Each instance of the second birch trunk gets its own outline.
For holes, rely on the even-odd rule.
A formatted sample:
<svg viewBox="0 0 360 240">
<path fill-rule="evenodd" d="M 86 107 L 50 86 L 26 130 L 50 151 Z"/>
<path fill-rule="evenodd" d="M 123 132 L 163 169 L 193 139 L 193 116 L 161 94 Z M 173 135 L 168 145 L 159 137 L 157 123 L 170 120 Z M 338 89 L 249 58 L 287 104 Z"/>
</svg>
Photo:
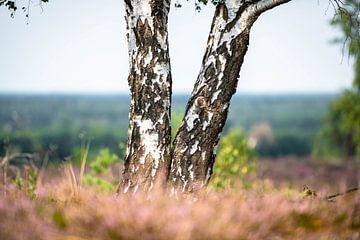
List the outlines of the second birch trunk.
<svg viewBox="0 0 360 240">
<path fill-rule="evenodd" d="M 235 1 L 226 1 L 217 6 L 213 21 L 205 55 L 203 59 L 202 67 L 187 105 L 184 118 L 181 126 L 174 140 L 174 149 L 169 181 L 177 188 L 184 192 L 188 192 L 197 191 L 205 186 L 209 181 L 215 159 L 217 145 L 226 120 L 231 97 L 235 93 L 239 74 L 244 58 L 248 48 L 250 29 L 258 15 L 257 15 L 253 4 L 239 3 Z"/>
</svg>

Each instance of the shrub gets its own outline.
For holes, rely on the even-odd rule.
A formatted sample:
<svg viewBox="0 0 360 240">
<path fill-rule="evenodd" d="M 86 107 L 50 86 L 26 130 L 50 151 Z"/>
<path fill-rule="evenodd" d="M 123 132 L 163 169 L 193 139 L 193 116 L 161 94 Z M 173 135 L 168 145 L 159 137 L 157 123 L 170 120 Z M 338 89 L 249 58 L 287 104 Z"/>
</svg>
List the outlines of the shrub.
<svg viewBox="0 0 360 240">
<path fill-rule="evenodd" d="M 104 175 L 109 172 L 110 165 L 113 164 L 119 160 L 119 158 L 116 154 L 109 152 L 111 151 L 107 148 L 103 148 L 105 149 L 101 149 L 98 155 L 94 161 L 90 163 L 90 172 L 84 176 L 84 182 L 85 186 L 96 186 L 105 191 L 110 191 L 114 190 L 114 184 L 113 184 L 109 181 L 103 178 Z"/>
<path fill-rule="evenodd" d="M 245 187 L 249 187 L 251 184 L 250 178 L 255 172 L 257 164 L 254 155 L 252 151 L 248 146 L 247 140 L 240 130 L 236 129 L 232 129 L 228 134 L 224 136 L 220 142 L 211 182 L 210 184 L 216 188 L 220 188 L 221 189 L 225 188 L 234 187 L 235 183 L 240 181 Z"/>
</svg>

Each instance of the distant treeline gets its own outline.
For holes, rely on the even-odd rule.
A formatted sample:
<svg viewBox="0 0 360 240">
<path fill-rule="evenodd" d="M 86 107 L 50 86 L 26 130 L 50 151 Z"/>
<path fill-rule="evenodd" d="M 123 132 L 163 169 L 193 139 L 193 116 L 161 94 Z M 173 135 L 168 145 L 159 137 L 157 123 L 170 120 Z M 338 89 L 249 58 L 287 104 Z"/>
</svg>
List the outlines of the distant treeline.
<svg viewBox="0 0 360 240">
<path fill-rule="evenodd" d="M 0 95 L 0 154 L 4 156 L 6 147 L 18 152 L 36 152 L 43 153 L 51 147 L 54 151 L 54 159 L 63 159 L 69 156 L 76 156 L 79 152 L 81 141 L 91 139 L 91 153 L 96 154 L 101 148 L 106 147 L 123 156 L 123 149 L 118 146 L 126 142 L 127 136 L 129 97 L 125 95 L 112 95 L 108 96 L 98 95 Z M 331 102 L 336 96 L 332 95 L 242 95 L 234 97 L 231 104 L 229 118 L 225 127 L 225 132 L 233 128 L 240 128 L 250 137 L 256 140 L 256 150 L 259 155 L 272 157 L 277 156 L 289 155 L 306 156 L 311 154 L 316 133 L 323 126 L 323 118 Z M 187 95 L 174 95 L 173 100 L 173 111 L 178 116 L 182 116 L 186 105 Z"/>
</svg>

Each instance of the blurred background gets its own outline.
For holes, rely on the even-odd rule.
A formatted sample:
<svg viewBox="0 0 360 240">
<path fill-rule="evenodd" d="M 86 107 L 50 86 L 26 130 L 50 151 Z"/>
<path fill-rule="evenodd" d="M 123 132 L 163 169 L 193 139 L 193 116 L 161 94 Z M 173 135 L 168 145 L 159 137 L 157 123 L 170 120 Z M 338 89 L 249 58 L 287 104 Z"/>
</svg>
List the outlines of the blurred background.
<svg viewBox="0 0 360 240">
<path fill-rule="evenodd" d="M 235 161 L 235 173 L 251 174 L 255 160 L 261 169 L 260 174 L 270 178 L 301 179 L 305 176 L 315 179 L 320 175 L 336 181 L 341 174 L 349 184 L 356 182 L 357 171 L 355 165 L 360 152 L 360 118 L 359 83 L 359 38 L 345 42 L 349 36 L 356 36 L 356 29 L 347 29 L 344 24 L 352 17 L 358 19 L 358 14 L 334 16 L 333 8 L 325 1 L 305 1 L 296 0 L 263 15 L 253 28 L 249 50 L 242 69 L 237 93 L 232 100 L 229 117 L 223 134 L 224 138 L 219 150 L 219 165 Z M 127 81 L 128 58 L 125 31 L 124 10 L 121 1 L 110 0 L 94 1 L 65 1 L 51 1 L 42 7 L 33 5 L 29 19 L 21 11 L 17 11 L 14 18 L 10 18 L 10 12 L 4 8 L 0 9 L 0 155 L 4 156 L 8 152 L 38 153 L 42 156 L 51 151 L 50 162 L 58 163 L 69 158 L 78 162 L 83 142 L 91 139 L 89 159 L 94 159 L 104 148 L 117 155 L 117 159 L 123 159 L 127 134 L 129 96 Z M 200 66 L 214 10 L 212 6 L 203 7 L 202 12 L 197 12 L 191 2 L 184 2 L 182 9 L 172 8 L 169 22 L 170 46 L 173 76 L 173 125 L 174 131 L 180 123 L 185 106 Z"/>
</svg>

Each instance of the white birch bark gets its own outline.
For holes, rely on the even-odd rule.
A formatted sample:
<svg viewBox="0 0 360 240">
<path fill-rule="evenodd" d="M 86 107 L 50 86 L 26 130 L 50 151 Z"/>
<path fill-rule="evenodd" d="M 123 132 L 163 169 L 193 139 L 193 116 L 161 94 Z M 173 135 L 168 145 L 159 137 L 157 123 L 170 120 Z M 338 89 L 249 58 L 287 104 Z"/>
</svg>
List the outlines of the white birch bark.
<svg viewBox="0 0 360 240">
<path fill-rule="evenodd" d="M 255 0 L 251 1 L 247 0 L 227 0 L 217 5 L 201 69 L 186 108 L 184 119 L 174 141 L 174 148 L 169 180 L 172 184 L 174 190 L 180 190 L 184 192 L 189 192 L 196 191 L 206 186 L 210 178 L 215 158 L 216 150 L 220 135 L 226 120 L 231 98 L 236 90 L 240 70 L 248 47 L 250 30 L 253 24 L 261 13 L 276 6 L 289 1 L 290 0 Z"/>
<path fill-rule="evenodd" d="M 171 131 L 170 127 L 171 93 L 171 83 L 170 62 L 168 48 L 168 39 L 167 24 L 170 0 L 125 0 L 126 10 L 127 34 L 129 49 L 129 75 L 128 79 L 131 92 L 131 103 L 129 117 L 128 143 L 125 160 L 125 165 L 121 187 L 124 192 L 133 191 L 147 191 L 151 190 L 157 181 L 164 181 L 168 171 L 170 162 L 170 151 Z"/>
<path fill-rule="evenodd" d="M 191 97 L 188 102 L 184 119 L 174 141 L 174 151 L 170 153 L 170 140 L 171 78 L 168 45 L 167 24 L 170 0 L 125 0 L 126 8 L 127 34 L 129 46 L 130 70 L 128 79 L 131 92 L 131 103 L 129 115 L 129 126 L 127 150 L 121 187 L 124 192 L 149 191 L 159 181 L 163 183 L 167 177 L 174 189 L 179 187 L 183 191 L 196 191 L 206 185 L 210 178 L 215 158 L 216 147 L 227 117 L 227 113 L 231 98 L 236 89 L 239 73 L 248 45 L 251 26 L 261 13 L 267 10 L 290 0 L 225 0 L 217 5 L 215 14 L 202 66 Z"/>
</svg>

